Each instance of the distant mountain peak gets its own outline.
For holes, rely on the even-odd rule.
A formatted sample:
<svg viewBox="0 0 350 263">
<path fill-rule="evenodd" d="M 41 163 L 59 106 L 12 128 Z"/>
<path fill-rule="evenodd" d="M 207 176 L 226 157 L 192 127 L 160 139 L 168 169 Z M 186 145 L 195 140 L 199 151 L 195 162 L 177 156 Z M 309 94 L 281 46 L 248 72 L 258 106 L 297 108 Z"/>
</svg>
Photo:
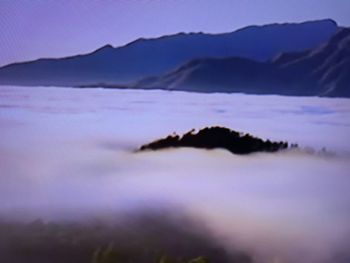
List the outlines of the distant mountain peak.
<svg viewBox="0 0 350 263">
<path fill-rule="evenodd" d="M 189 68 L 187 73 L 196 73 L 198 65 L 206 65 L 210 67 L 212 61 L 202 60 L 206 58 L 221 58 L 239 57 L 232 66 L 251 64 L 241 58 L 262 62 L 268 61 L 279 53 L 296 52 L 312 49 L 329 40 L 339 29 L 333 20 L 327 19 L 326 20 L 297 23 L 291 25 L 275 24 L 256 26 L 233 32 L 209 34 L 200 32 L 188 33 L 181 33 L 155 38 L 140 38 L 124 46 L 114 47 L 110 45 L 105 45 L 90 53 L 62 58 L 52 59 L 43 59 L 22 63 L 18 63 L 0 68 L 0 85 L 15 85 L 77 86 L 104 83 L 116 85 L 128 85 L 145 77 L 154 76 L 159 76 L 178 68 L 186 62 L 196 59 L 202 59 Z M 183 78 L 187 74 L 182 74 Z"/>
<path fill-rule="evenodd" d="M 350 84 L 350 28 L 340 29 L 325 43 L 311 50 L 304 50 L 300 52 L 292 52 L 282 53 L 273 59 L 266 62 L 259 62 L 245 58 L 234 57 L 197 59 L 189 61 L 182 65 L 178 69 L 148 81 L 141 81 L 133 87 L 137 88 L 179 90 L 201 92 L 241 92 L 257 94 L 271 94 L 311 96 L 350 97 L 349 82 Z"/>
<path fill-rule="evenodd" d="M 114 49 L 114 48 L 111 44 L 107 44 L 95 50 L 93 53 L 97 53 L 98 52 L 110 50 Z"/>
<path fill-rule="evenodd" d="M 275 24 L 279 25 L 297 25 L 314 24 L 321 24 L 325 25 L 326 24 L 334 26 L 338 26 L 338 23 L 334 20 L 330 18 L 326 18 L 324 19 L 310 20 L 308 21 L 300 22 L 296 22 L 278 23 Z"/>
<path fill-rule="evenodd" d="M 328 19 L 317 20 L 311 21 L 309 22 L 320 22 L 332 24 L 336 26 L 338 26 L 338 23 L 334 20 L 330 18 L 326 18 Z"/>
<path fill-rule="evenodd" d="M 329 26 L 330 27 L 338 27 L 338 25 L 336 21 L 332 19 L 328 18 L 325 19 L 313 20 L 301 22 L 295 22 L 275 23 L 271 23 L 260 25 L 252 25 L 240 28 L 235 31 L 233 31 L 233 33 L 243 31 L 254 29 L 265 28 L 277 27 L 286 26 L 299 26 L 312 25 L 316 26 L 317 25 L 321 27 Z"/>
<path fill-rule="evenodd" d="M 305 25 L 315 25 L 326 26 L 326 25 L 334 27 L 338 27 L 338 25 L 336 21 L 332 19 L 328 18 L 323 19 L 315 20 L 301 22 L 297 22 L 277 23 L 269 23 L 261 25 L 252 25 L 240 28 L 236 30 L 230 31 L 232 32 L 212 33 L 204 32 L 200 31 L 196 32 L 184 32 L 182 31 L 177 33 L 164 35 L 159 37 L 149 37 L 151 38 L 141 37 L 124 45 L 127 46 L 140 42 L 152 40 L 160 40 L 164 39 L 180 37 L 185 36 L 208 35 L 215 36 L 221 35 L 230 34 L 251 29 L 255 28 L 257 29 L 262 28 L 266 28 L 275 26 L 292 25 L 298 26 Z"/>
</svg>

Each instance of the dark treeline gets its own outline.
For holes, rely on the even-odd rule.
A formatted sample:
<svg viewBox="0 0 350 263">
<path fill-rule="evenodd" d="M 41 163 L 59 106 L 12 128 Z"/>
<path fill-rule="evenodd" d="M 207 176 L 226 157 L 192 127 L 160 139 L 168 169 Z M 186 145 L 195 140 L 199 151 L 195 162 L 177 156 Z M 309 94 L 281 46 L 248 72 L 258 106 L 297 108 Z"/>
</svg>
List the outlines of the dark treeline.
<svg viewBox="0 0 350 263">
<path fill-rule="evenodd" d="M 193 129 L 182 136 L 176 135 L 170 135 L 166 138 L 155 141 L 140 147 L 140 151 L 149 150 L 155 150 L 172 147 L 191 147 L 209 149 L 221 148 L 226 149 L 235 154 L 247 154 L 257 152 L 274 152 L 288 148 L 288 142 L 272 142 L 269 140 L 265 141 L 249 134 L 245 134 L 222 127 L 207 127 L 200 130 L 195 134 Z M 298 147 L 292 144 L 291 147 Z"/>
</svg>

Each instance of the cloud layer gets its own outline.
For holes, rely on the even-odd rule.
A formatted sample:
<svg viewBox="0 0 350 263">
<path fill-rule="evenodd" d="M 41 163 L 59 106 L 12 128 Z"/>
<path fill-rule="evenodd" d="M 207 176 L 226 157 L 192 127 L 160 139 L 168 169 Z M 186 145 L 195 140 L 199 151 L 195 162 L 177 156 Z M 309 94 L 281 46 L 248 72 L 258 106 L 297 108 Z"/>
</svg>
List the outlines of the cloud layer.
<svg viewBox="0 0 350 263">
<path fill-rule="evenodd" d="M 0 87 L 0 125 L 1 129 L 0 150 L 0 213 L 4 216 L 15 216 L 31 219 L 39 217 L 49 220 L 85 218 L 89 216 L 104 215 L 142 208 L 177 207 L 202 220 L 222 239 L 227 240 L 226 244 L 238 242 L 244 247 L 269 260 L 299 260 L 300 252 L 305 256 L 303 262 L 325 262 L 336 254 L 345 251 L 345 242 L 350 239 L 350 192 L 349 162 L 350 146 L 348 138 L 350 131 L 350 104 L 348 99 L 337 99 L 270 96 L 251 96 L 240 94 L 202 94 L 154 91 L 118 91 L 95 89 L 36 88 Z M 317 150 L 325 147 L 335 155 L 312 154 L 306 151 L 289 151 L 271 154 L 254 154 L 246 156 L 235 156 L 224 150 L 175 149 L 156 152 L 133 153 L 141 144 L 174 132 L 182 133 L 188 130 L 212 125 L 220 125 L 268 139 L 295 142 L 305 148 L 310 147 Z"/>
</svg>

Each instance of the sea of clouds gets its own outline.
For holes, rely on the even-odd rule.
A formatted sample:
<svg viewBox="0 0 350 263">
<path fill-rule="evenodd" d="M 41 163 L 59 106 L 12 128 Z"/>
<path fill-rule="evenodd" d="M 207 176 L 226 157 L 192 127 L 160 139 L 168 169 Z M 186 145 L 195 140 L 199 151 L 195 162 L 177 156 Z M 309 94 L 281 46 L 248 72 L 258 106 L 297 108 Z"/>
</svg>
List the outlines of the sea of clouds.
<svg viewBox="0 0 350 263">
<path fill-rule="evenodd" d="M 267 262 L 329 262 L 335 255 L 349 252 L 350 236 L 350 99 L 303 97 L 263 96 L 238 94 L 202 94 L 179 92 L 90 89 L 9 87 L 3 86 L 0 91 L 0 214 L 4 217 L 13 217 L 32 220 L 39 217 L 45 220 L 77 219 L 147 208 L 151 209 L 176 207 L 201 220 L 226 244 L 235 243 L 265 258 Z M 242 156 L 232 154 L 224 150 L 173 149 L 154 152 L 134 153 L 143 144 L 175 132 L 180 134 L 194 128 L 200 127 L 219 125 L 267 139 L 297 143 L 302 149 L 271 153 L 260 153 Z M 325 147 L 327 154 L 317 153 Z"/>
</svg>

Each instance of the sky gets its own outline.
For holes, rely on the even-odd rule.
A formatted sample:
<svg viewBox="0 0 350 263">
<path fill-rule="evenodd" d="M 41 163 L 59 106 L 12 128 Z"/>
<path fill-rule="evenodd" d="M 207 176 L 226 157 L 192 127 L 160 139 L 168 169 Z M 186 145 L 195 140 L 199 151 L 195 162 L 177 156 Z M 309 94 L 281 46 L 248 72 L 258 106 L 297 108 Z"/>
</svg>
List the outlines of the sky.
<svg viewBox="0 0 350 263">
<path fill-rule="evenodd" d="M 120 46 L 141 37 L 147 38 L 182 32 L 204 32 L 213 33 L 230 32 L 242 27 L 254 24 L 258 25 L 279 22 L 299 22 L 318 19 L 331 18 L 343 26 L 350 26 L 350 0 L 219 0 L 121 0 L 91 1 L 69 0 L 48 1 L 42 0 L 0 0 L 0 66 L 15 62 L 31 60 L 43 57 L 59 57 L 87 53 L 107 44 L 115 46 Z"/>
</svg>

